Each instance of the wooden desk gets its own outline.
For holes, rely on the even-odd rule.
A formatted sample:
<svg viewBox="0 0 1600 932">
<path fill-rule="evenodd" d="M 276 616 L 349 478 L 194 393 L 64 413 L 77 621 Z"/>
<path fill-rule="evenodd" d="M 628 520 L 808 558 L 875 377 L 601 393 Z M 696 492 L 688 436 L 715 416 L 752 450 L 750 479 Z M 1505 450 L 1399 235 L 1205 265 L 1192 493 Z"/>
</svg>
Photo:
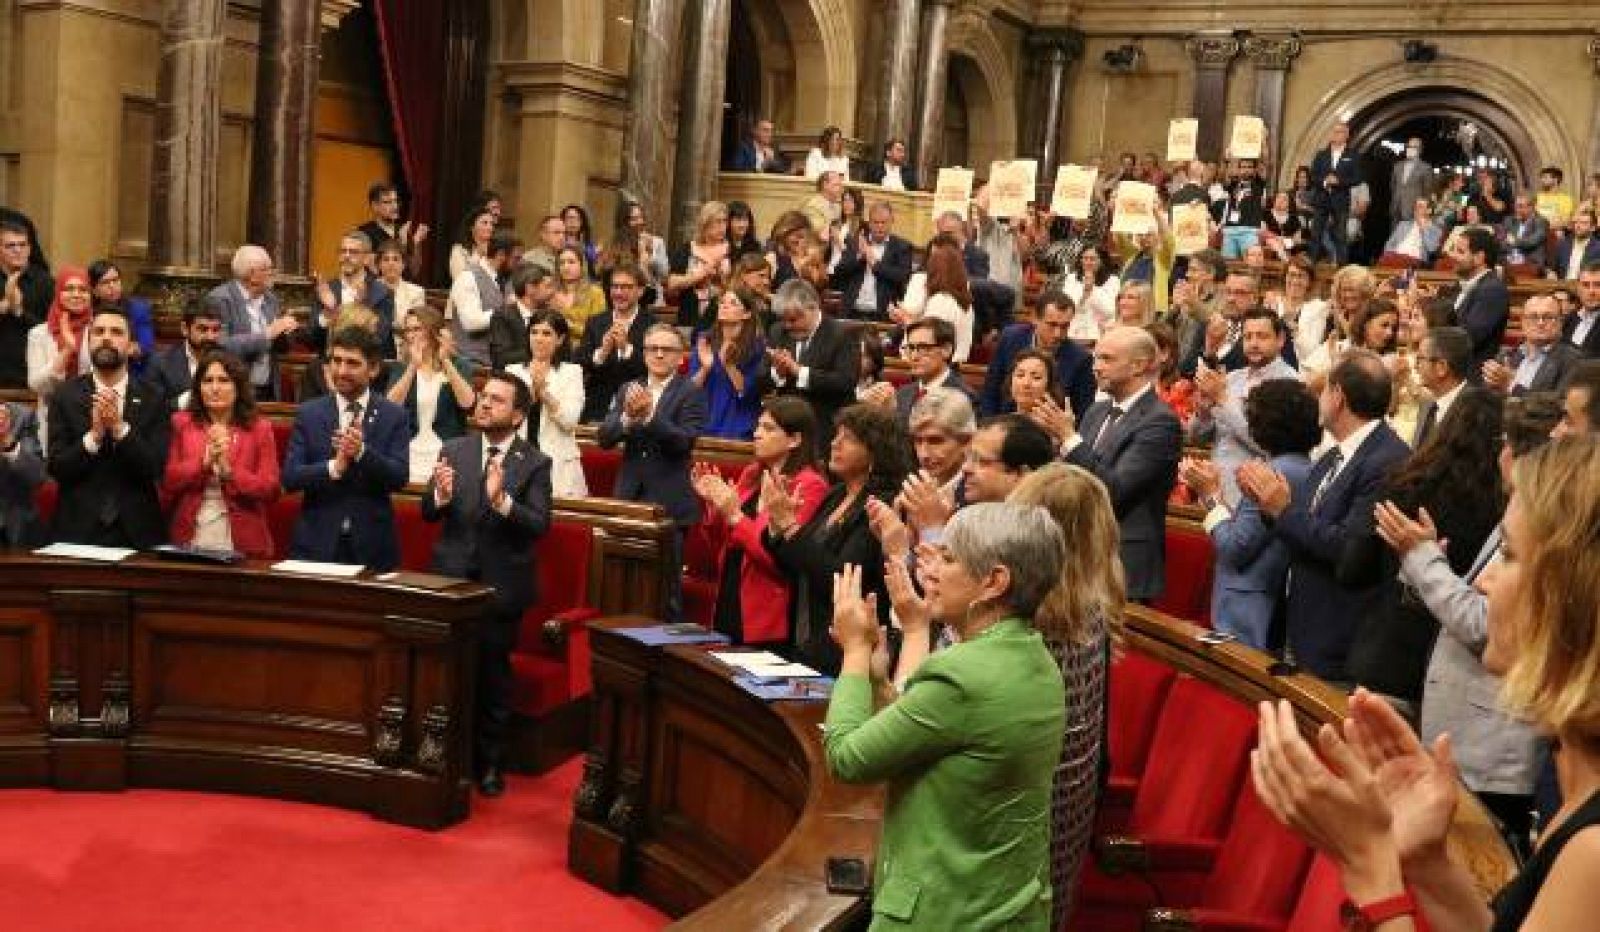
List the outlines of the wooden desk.
<svg viewBox="0 0 1600 932">
<path fill-rule="evenodd" d="M 459 822 L 468 812 L 474 630 L 489 591 L 473 583 L 431 592 L 365 579 L 311 578 L 271 572 L 260 562 L 237 568 L 173 563 L 142 555 L 111 565 L 7 553 L 0 556 L 0 785 L 106 790 L 135 786 L 234 792 L 296 799 L 366 811 L 384 820 L 434 829 Z"/>
<path fill-rule="evenodd" d="M 647 618 L 606 619 L 591 626 L 595 708 L 594 729 L 569 839 L 569 869 L 582 878 L 614 892 L 631 892 L 681 920 L 675 928 L 717 930 L 839 929 L 866 915 L 863 899 L 826 893 L 823 868 L 829 856 L 872 858 L 879 833 L 883 800 L 882 788 L 848 786 L 830 780 L 822 754 L 820 725 L 827 706 L 823 701 L 764 704 L 732 684 L 726 669 L 695 647 L 650 648 L 614 632 L 616 628 L 652 624 Z"/>
</svg>

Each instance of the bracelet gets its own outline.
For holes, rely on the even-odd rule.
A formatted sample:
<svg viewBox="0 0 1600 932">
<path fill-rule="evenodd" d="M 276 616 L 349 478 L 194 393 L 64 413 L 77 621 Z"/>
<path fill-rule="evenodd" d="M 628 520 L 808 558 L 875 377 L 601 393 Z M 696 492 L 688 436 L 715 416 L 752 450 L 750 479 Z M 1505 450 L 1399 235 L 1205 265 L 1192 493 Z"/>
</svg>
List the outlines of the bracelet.
<svg viewBox="0 0 1600 932">
<path fill-rule="evenodd" d="M 1368 904 L 1358 905 L 1347 899 L 1341 906 L 1341 918 L 1346 928 L 1358 932 L 1372 932 L 1385 923 L 1404 916 L 1415 916 L 1418 910 L 1416 901 L 1407 889 L 1397 895 Z"/>
</svg>

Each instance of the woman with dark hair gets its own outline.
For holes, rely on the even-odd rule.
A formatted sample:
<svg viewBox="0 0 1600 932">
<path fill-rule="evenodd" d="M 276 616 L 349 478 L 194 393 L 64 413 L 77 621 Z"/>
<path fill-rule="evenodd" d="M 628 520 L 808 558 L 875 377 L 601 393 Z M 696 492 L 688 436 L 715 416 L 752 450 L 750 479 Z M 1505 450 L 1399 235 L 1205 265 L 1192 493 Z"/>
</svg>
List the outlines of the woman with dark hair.
<svg viewBox="0 0 1600 932">
<path fill-rule="evenodd" d="M 1053 354 L 1036 349 L 1028 349 L 1018 353 L 1013 359 L 1010 372 L 1006 382 L 1004 397 L 1000 413 L 1018 412 L 1026 414 L 1036 405 L 1047 399 L 1059 408 L 1064 404 L 1064 394 Z"/>
<path fill-rule="evenodd" d="M 873 400 L 870 396 L 876 395 L 881 396 L 887 390 L 887 398 L 893 398 L 894 386 L 883 378 L 885 363 L 885 353 L 883 345 L 875 333 L 868 331 L 860 339 L 861 360 L 858 370 L 858 381 L 855 396 L 858 401 Z M 880 397 L 878 403 L 884 403 L 884 399 Z"/>
<path fill-rule="evenodd" d="M 452 246 L 449 257 L 449 271 L 452 282 L 467 268 L 469 259 L 476 257 L 481 260 L 487 257 L 489 244 L 498 223 L 498 209 L 489 204 L 479 203 L 470 208 L 463 220 L 457 240 Z M 499 204 L 498 199 L 491 204 Z"/>
<path fill-rule="evenodd" d="M 1349 321 L 1348 344 L 1345 348 L 1358 348 L 1367 349 L 1382 356 L 1394 353 L 1397 342 L 1399 311 L 1393 302 L 1375 298 L 1366 302 Z"/>
<path fill-rule="evenodd" d="M 1304 230 L 1299 214 L 1294 210 L 1293 195 L 1287 191 L 1278 191 L 1271 199 L 1269 208 L 1263 215 L 1260 230 L 1263 243 L 1277 261 L 1285 262 L 1300 249 Z"/>
<path fill-rule="evenodd" d="M 830 125 L 824 128 L 819 135 L 818 144 L 808 152 L 805 164 L 804 176 L 807 181 L 814 181 L 825 171 L 837 172 L 848 179 L 850 175 L 849 157 L 845 152 L 844 137 L 839 127 Z"/>
<path fill-rule="evenodd" d="M 1290 190 L 1293 208 L 1299 219 L 1303 229 L 1309 230 L 1315 216 L 1318 202 L 1318 193 L 1311 187 L 1309 165 L 1299 165 L 1295 170 Z"/>
<path fill-rule="evenodd" d="M 799 396 L 788 395 L 769 398 L 755 424 L 752 461 L 731 485 L 710 465 L 696 464 L 693 486 L 705 503 L 707 520 L 700 525 L 703 533 L 720 537 L 711 543 L 722 556 L 714 618 L 715 627 L 738 643 L 781 644 L 789 641 L 790 583 L 761 541 L 769 519 L 761 491 L 768 476 L 782 482 L 796 499 L 796 522 L 809 523 L 828 490 L 815 460 L 817 425 L 812 407 Z"/>
<path fill-rule="evenodd" d="M 756 231 L 756 219 L 750 206 L 745 202 L 736 200 L 727 202 L 728 218 L 728 239 L 730 243 L 730 254 L 735 261 L 747 254 L 763 255 L 764 251 L 761 240 Z"/>
<path fill-rule="evenodd" d="M 867 221 L 865 200 L 861 190 L 854 188 L 845 188 L 841 205 L 840 222 L 834 226 L 830 253 L 836 262 L 838 257 L 842 256 L 848 244 L 856 241 Z"/>
<path fill-rule="evenodd" d="M 147 300 L 138 297 L 126 296 L 124 279 L 118 266 L 110 259 L 100 259 L 90 264 L 87 272 L 95 306 L 120 304 L 125 310 L 131 324 L 133 341 L 129 348 L 129 368 L 135 377 L 142 377 L 148 363 L 155 351 L 156 337 L 151 306 Z"/>
<path fill-rule="evenodd" d="M 1099 245 L 1088 245 L 1078 254 L 1071 271 L 1062 279 L 1061 288 L 1075 303 L 1075 311 L 1068 336 L 1075 341 L 1092 344 L 1098 340 L 1102 331 L 1111 325 L 1116 313 L 1116 301 L 1122 281 L 1112 270 L 1104 250 Z"/>
<path fill-rule="evenodd" d="M 760 410 L 760 377 L 765 358 L 765 345 L 750 306 L 739 290 L 723 291 L 718 301 L 714 327 L 698 334 L 695 353 L 690 360 L 690 378 L 705 394 L 708 414 L 702 435 L 727 439 L 747 440 L 751 438 Z"/>
<path fill-rule="evenodd" d="M 594 239 L 589 216 L 585 208 L 577 204 L 570 204 L 562 208 L 560 215 L 566 230 L 566 242 L 568 246 L 578 249 L 584 260 L 587 277 L 593 278 L 595 274 L 595 266 L 598 259 L 599 251 Z"/>
<path fill-rule="evenodd" d="M 669 272 L 670 265 L 665 239 L 648 232 L 648 220 L 643 206 L 636 202 L 623 199 L 618 202 L 612 242 L 600 255 L 595 264 L 594 275 L 604 290 L 609 288 L 611 270 L 621 264 L 628 263 L 636 265 L 645 275 L 645 281 L 640 282 L 647 292 L 641 299 L 641 306 L 649 307 L 659 303 L 663 284 Z"/>
<path fill-rule="evenodd" d="M 580 499 L 588 494 L 576 437 L 576 430 L 585 404 L 586 394 L 582 366 L 568 360 L 572 347 L 566 318 L 556 310 L 542 309 L 533 313 L 528 326 L 529 362 L 510 365 L 505 371 L 529 385 L 533 398 L 533 406 L 520 433 L 552 460 L 551 478 L 553 495 Z"/>
<path fill-rule="evenodd" d="M 961 247 L 954 238 L 946 234 L 939 234 L 928 243 L 924 263 L 925 271 L 914 274 L 908 283 L 905 298 L 890 309 L 890 317 L 902 327 L 925 316 L 942 318 L 951 323 L 956 333 L 955 351 L 951 360 L 953 365 L 967 362 L 974 336 L 975 317 L 970 287 Z"/>
<path fill-rule="evenodd" d="M 162 497 L 171 502 L 171 540 L 178 545 L 236 551 L 250 558 L 270 558 L 274 552 L 266 509 L 280 494 L 279 462 L 271 423 L 257 415 L 254 392 L 246 368 L 236 357 L 221 351 L 210 351 L 198 361 L 188 408 L 173 415 L 168 457 L 162 485 Z"/>
<path fill-rule="evenodd" d="M 1154 389 L 1160 399 L 1170 407 L 1178 417 L 1186 430 L 1195 413 L 1195 387 L 1192 380 L 1182 377 L 1179 371 L 1180 349 L 1177 342 L 1176 333 L 1170 325 L 1158 321 L 1144 328 L 1155 341 L 1158 351 L 1158 374 Z"/>
<path fill-rule="evenodd" d="M 795 658 L 833 676 L 839 670 L 841 653 L 828 634 L 834 608 L 831 596 L 834 576 L 849 564 L 861 565 L 868 591 L 877 593 L 881 621 L 888 623 L 889 599 L 884 585 L 882 548 L 870 528 L 866 503 L 869 498 L 892 504 L 909 469 L 910 442 L 893 409 L 858 403 L 841 410 L 838 416 L 836 434 L 830 446 L 828 468 L 834 482 L 809 521 L 801 522 L 799 497 L 770 477 L 763 482 L 769 517 L 763 542 L 790 580 L 794 592 L 790 645 Z"/>
<path fill-rule="evenodd" d="M 454 352 L 442 313 L 425 305 L 409 312 L 402 320 L 401 328 L 406 348 L 401 358 L 386 362 L 388 388 L 384 393 L 389 400 L 404 407 L 410 420 L 410 482 L 422 484 L 430 479 L 445 442 L 465 433 L 476 402 L 472 381 L 476 368 L 474 362 Z"/>
</svg>

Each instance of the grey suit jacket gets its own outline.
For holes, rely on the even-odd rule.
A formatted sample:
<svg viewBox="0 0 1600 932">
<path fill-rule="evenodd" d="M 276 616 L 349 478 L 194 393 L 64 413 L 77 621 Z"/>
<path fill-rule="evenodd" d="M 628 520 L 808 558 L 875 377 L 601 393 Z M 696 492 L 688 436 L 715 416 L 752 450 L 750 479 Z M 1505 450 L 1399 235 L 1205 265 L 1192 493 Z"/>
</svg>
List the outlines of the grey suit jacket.
<svg viewBox="0 0 1600 932">
<path fill-rule="evenodd" d="M 1401 561 L 1399 580 L 1413 589 L 1440 626 L 1426 674 L 1421 711 L 1421 738 L 1429 743 L 1448 731 L 1463 781 L 1475 792 L 1531 794 L 1537 770 L 1536 751 L 1537 735 L 1530 726 L 1503 712 L 1498 699 L 1500 680 L 1484 668 L 1480 658 L 1487 642 L 1487 599 L 1472 584 L 1499 549 L 1502 534 L 1497 528 L 1485 542 L 1465 579 L 1454 574 L 1443 551 L 1434 543 L 1424 543 L 1412 549 Z"/>
<path fill-rule="evenodd" d="M 32 547 L 42 542 L 44 537 L 34 498 L 35 491 L 46 480 L 46 469 L 37 434 L 37 418 L 32 408 L 18 403 L 4 403 L 10 422 L 10 436 L 17 440 L 14 453 L 0 455 L 0 543 L 7 547 Z"/>
<path fill-rule="evenodd" d="M 1420 199 L 1430 199 L 1430 188 L 1433 183 L 1432 166 L 1424 160 L 1417 160 L 1413 171 L 1407 172 L 1408 161 L 1402 159 L 1392 167 L 1389 213 L 1392 223 L 1411 218 L 1415 202 Z"/>
<path fill-rule="evenodd" d="M 267 291 L 262 308 L 262 329 L 254 329 L 242 289 L 236 281 L 228 281 L 212 289 L 205 297 L 204 303 L 218 312 L 223 324 L 222 348 L 240 357 L 247 367 L 253 370 L 264 354 L 269 360 L 274 349 L 274 341 L 267 336 L 264 328 L 278 318 L 282 312 L 280 300 L 275 293 Z"/>
<path fill-rule="evenodd" d="M 1199 442 L 1214 441 L 1212 460 L 1217 466 L 1221 477 L 1223 498 L 1230 508 L 1237 508 L 1240 497 L 1235 472 L 1240 465 L 1253 458 L 1262 458 L 1264 454 L 1251 439 L 1244 414 L 1244 403 L 1251 385 L 1248 369 L 1236 369 L 1226 374 L 1227 394 L 1224 403 L 1208 407 L 1198 406 L 1190 428 L 1191 440 Z M 1273 379 L 1301 380 L 1298 371 L 1280 357 L 1265 366 L 1254 384 Z"/>
<path fill-rule="evenodd" d="M 1584 357 L 1582 351 L 1568 342 L 1558 341 L 1550 349 L 1528 386 L 1513 386 L 1512 394 L 1519 395 L 1529 392 L 1549 392 L 1563 390 L 1569 375 Z M 1513 372 L 1522 364 L 1525 347 L 1515 352 L 1510 362 Z"/>
</svg>

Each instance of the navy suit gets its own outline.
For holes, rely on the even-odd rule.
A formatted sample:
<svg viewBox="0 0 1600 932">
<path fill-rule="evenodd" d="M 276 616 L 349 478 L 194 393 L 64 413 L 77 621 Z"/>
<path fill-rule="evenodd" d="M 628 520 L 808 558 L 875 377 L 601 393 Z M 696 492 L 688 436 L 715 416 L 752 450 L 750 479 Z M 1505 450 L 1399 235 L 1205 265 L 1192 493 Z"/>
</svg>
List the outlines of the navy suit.
<svg viewBox="0 0 1600 932">
<path fill-rule="evenodd" d="M 1129 599 L 1146 601 L 1160 596 L 1164 590 L 1165 524 L 1166 504 L 1176 480 L 1178 464 L 1182 454 L 1183 436 L 1180 421 L 1169 406 L 1159 399 L 1151 385 L 1112 427 L 1105 428 L 1112 405 L 1108 400 L 1093 404 L 1084 418 L 1080 432 L 1082 442 L 1067 454 L 1065 461 L 1092 471 L 1107 487 L 1121 531 L 1120 552 L 1125 572 Z M 1102 429 L 1110 430 L 1103 443 L 1099 443 Z"/>
<path fill-rule="evenodd" d="M 0 520 L 0 545 L 7 547 L 33 547 L 42 542 L 44 536 L 35 502 L 35 491 L 46 480 L 46 470 L 37 434 L 37 417 L 32 408 L 16 402 L 2 403 L 9 414 L 9 437 L 17 446 L 12 456 L 0 456 Z"/>
<path fill-rule="evenodd" d="M 1574 245 L 1574 238 L 1569 234 L 1558 239 L 1553 256 L 1553 262 L 1546 268 L 1561 279 L 1566 279 L 1572 256 Z M 1600 236 L 1592 235 L 1586 240 L 1580 265 L 1580 269 L 1592 263 L 1600 262 Z"/>
<path fill-rule="evenodd" d="M 1014 410 L 1014 405 L 1007 397 L 1006 390 L 1015 358 L 1020 353 L 1034 346 L 1033 323 L 1021 322 L 1006 327 L 1000 335 L 992 358 L 988 366 L 980 401 L 980 414 L 986 417 Z M 1071 340 L 1063 340 L 1055 350 L 1057 376 L 1075 417 L 1081 421 L 1094 401 L 1097 388 L 1090 355 Z"/>
<path fill-rule="evenodd" d="M 1410 447 L 1381 420 L 1349 460 L 1341 466 L 1313 509 L 1312 501 L 1332 465 L 1332 451 L 1319 458 L 1300 487 L 1292 489 L 1289 506 L 1272 524 L 1274 534 L 1290 548 L 1290 577 L 1286 601 L 1287 642 L 1299 662 L 1324 680 L 1349 682 L 1347 662 L 1359 620 L 1380 610 L 1382 594 L 1378 585 L 1354 587 L 1338 573 L 1347 552 L 1371 523 L 1373 512 L 1391 472 L 1410 455 Z"/>
<path fill-rule="evenodd" d="M 876 318 L 885 318 L 890 303 L 901 300 L 912 271 L 912 247 L 909 241 L 891 234 L 884 243 L 881 256 L 873 272 L 875 291 L 873 298 Z M 866 264 L 859 249 L 859 238 L 851 238 L 831 276 L 831 284 L 842 296 L 844 313 L 849 316 L 858 316 L 858 296 L 865 280 Z"/>
<path fill-rule="evenodd" d="M 1347 144 L 1335 160 L 1329 146 L 1317 151 L 1310 166 L 1309 176 L 1315 213 L 1311 253 L 1314 258 L 1320 258 L 1326 241 L 1332 242 L 1335 264 L 1344 264 L 1348 250 L 1346 224 L 1351 209 L 1350 190 L 1362 182 L 1357 152 Z M 1324 181 L 1331 174 L 1337 179 L 1331 188 L 1325 186 Z"/>
<path fill-rule="evenodd" d="M 1510 318 L 1510 296 L 1506 285 L 1494 271 L 1489 270 L 1472 286 L 1456 309 L 1459 323 L 1472 337 L 1474 362 L 1468 376 L 1475 384 L 1481 382 L 1481 368 L 1483 363 L 1497 355 Z"/>
<path fill-rule="evenodd" d="M 363 299 L 358 303 L 373 310 L 378 318 L 377 334 L 385 359 L 395 359 L 395 345 L 393 336 L 394 318 L 394 295 L 383 281 L 369 271 L 366 275 L 366 290 Z M 309 336 L 313 346 L 319 356 L 326 352 L 329 329 L 321 323 L 322 311 L 319 305 L 310 316 Z M 336 278 L 328 283 L 337 307 L 343 304 L 343 282 Z M 337 318 L 337 309 L 331 316 Z"/>
<path fill-rule="evenodd" d="M 880 160 L 869 164 L 862 173 L 862 180 L 870 184 L 881 185 L 887 173 L 886 163 Z M 912 166 L 908 164 L 900 166 L 899 172 L 902 185 L 906 191 L 916 191 L 918 187 L 916 169 Z"/>
<path fill-rule="evenodd" d="M 910 415 L 913 407 L 922 395 L 921 385 L 914 380 L 896 388 L 896 412 L 901 425 L 909 430 Z M 966 396 L 976 409 L 977 402 L 960 371 L 952 365 L 947 371 L 946 376 L 937 387 L 953 389 Z"/>
<path fill-rule="evenodd" d="M 1266 649 L 1274 613 L 1283 599 L 1285 579 L 1291 559 L 1286 545 L 1274 536 L 1257 504 L 1249 498 L 1242 498 L 1238 507 L 1230 517 L 1211 527 L 1208 532 L 1217 555 L 1211 611 L 1212 621 L 1217 630 L 1233 634 L 1243 643 L 1258 649 Z M 1288 480 L 1293 491 L 1303 486 L 1311 465 L 1304 455 L 1286 455 L 1272 459 L 1270 465 Z"/>
<path fill-rule="evenodd" d="M 169 410 L 176 410 L 179 406 L 179 397 L 191 389 L 192 377 L 187 352 L 187 343 L 181 342 L 165 348 L 155 355 L 146 371 L 145 380 L 162 393 Z"/>
<path fill-rule="evenodd" d="M 305 493 L 290 550 L 291 558 L 338 563 L 345 537 L 349 553 L 358 562 L 377 571 L 393 570 L 400 562 L 391 496 L 405 486 L 409 475 L 409 418 L 404 408 L 384 398 L 374 389 L 369 392 L 363 416 L 363 452 L 336 481 L 329 473 L 329 462 L 335 458 L 331 439 L 341 425 L 343 405 L 335 393 L 299 405 L 282 472 L 283 488 Z"/>
</svg>

